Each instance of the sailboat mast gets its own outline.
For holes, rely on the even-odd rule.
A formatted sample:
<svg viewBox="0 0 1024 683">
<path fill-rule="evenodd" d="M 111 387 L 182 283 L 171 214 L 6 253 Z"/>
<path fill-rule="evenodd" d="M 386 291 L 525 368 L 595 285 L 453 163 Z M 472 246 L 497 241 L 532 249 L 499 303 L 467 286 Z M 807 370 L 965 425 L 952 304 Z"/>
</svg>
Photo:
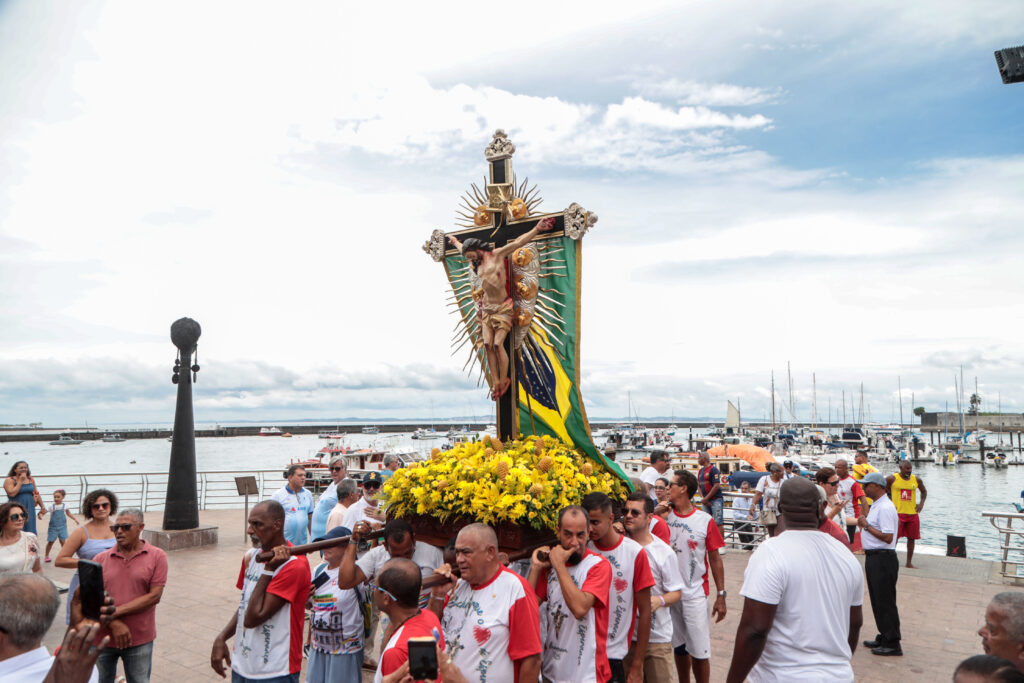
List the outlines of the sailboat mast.
<svg viewBox="0 0 1024 683">
<path fill-rule="evenodd" d="M 771 376 L 771 400 L 772 412 L 771 410 L 772 418 L 772 429 L 774 433 L 776 426 L 775 399 L 774 371 L 772 369 Z"/>
<path fill-rule="evenodd" d="M 845 405 L 845 388 L 842 391 L 842 403 L 843 425 L 843 429 L 845 429 L 847 424 L 846 420 Z"/>
<path fill-rule="evenodd" d="M 790 362 L 787 360 L 788 389 L 788 398 L 790 418 L 790 426 L 793 427 L 795 419 L 794 409 L 792 377 L 790 367 Z"/>
<path fill-rule="evenodd" d="M 903 417 L 903 409 L 901 387 L 901 379 L 898 375 L 898 392 L 899 408 L 900 424 L 901 430 L 904 426 Z"/>
<path fill-rule="evenodd" d="M 812 373 L 812 422 L 811 426 L 814 430 L 816 421 L 816 373 Z"/>
<path fill-rule="evenodd" d="M 861 381 L 860 388 L 860 419 L 862 431 L 865 427 L 864 401 L 863 383 Z"/>
<path fill-rule="evenodd" d="M 976 433 L 979 429 L 980 407 L 980 396 L 978 390 L 978 383 L 977 376 L 975 376 L 975 390 L 974 394 L 979 400 L 975 404 L 975 423 L 976 421 L 975 429 Z"/>
</svg>

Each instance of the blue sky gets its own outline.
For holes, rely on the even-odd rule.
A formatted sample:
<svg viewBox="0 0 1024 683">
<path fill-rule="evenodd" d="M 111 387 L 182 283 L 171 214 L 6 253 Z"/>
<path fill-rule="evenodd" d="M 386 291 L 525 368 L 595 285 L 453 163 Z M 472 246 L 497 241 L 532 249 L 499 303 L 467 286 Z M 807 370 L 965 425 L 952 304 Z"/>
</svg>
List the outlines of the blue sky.
<svg viewBox="0 0 1024 683">
<path fill-rule="evenodd" d="M 393 9 L 315 2 L 285 11 L 271 3 L 77 4 L 5 0 L 0 15 L 0 422 L 92 423 L 167 420 L 173 411 L 168 325 L 184 314 L 204 324 L 196 417 L 214 420 L 485 414 L 489 402 L 448 355 L 443 273 L 418 248 L 434 227 L 451 228 L 458 196 L 484 173 L 482 152 L 495 128 L 505 128 L 517 145 L 516 170 L 540 185 L 548 212 L 578 201 L 601 217 L 585 242 L 582 359 L 584 396 L 591 416 L 620 416 L 630 391 L 641 415 L 722 415 L 726 399 L 741 400 L 748 416 L 767 412 L 769 375 L 792 361 L 799 416 L 811 413 L 811 373 L 817 376 L 819 413 L 863 382 L 873 416 L 888 420 L 899 376 L 907 396 L 936 409 L 954 398 L 952 377 L 962 363 L 988 399 L 1020 412 L 1024 321 L 1017 271 L 1024 244 L 1018 225 L 1024 208 L 1023 86 L 1002 85 L 992 52 L 1023 41 L 1024 9 L 1018 3 L 749 2 L 523 3 L 497 23 L 473 3 Z"/>
</svg>

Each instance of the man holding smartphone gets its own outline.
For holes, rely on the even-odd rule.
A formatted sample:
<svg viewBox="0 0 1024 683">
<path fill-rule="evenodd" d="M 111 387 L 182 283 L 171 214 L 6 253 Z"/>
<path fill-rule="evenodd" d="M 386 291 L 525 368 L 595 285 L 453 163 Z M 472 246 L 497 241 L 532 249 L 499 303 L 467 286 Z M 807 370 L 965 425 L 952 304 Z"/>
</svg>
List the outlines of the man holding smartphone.
<svg viewBox="0 0 1024 683">
<path fill-rule="evenodd" d="M 101 629 L 99 638 L 110 634 L 110 645 L 99 656 L 97 663 L 100 683 L 114 683 L 118 659 L 122 660 L 127 683 L 149 683 L 152 666 L 152 652 L 156 634 L 155 608 L 161 599 L 168 574 L 167 558 L 165 552 L 140 538 L 144 525 L 143 511 L 136 509 L 127 509 L 120 512 L 111 528 L 115 534 L 116 546 L 96 555 L 93 561 L 102 566 L 104 588 L 114 600 L 115 608 L 109 626 Z"/>
<path fill-rule="evenodd" d="M 448 653 L 460 671 L 477 673 L 481 680 L 535 682 L 539 679 L 542 649 L 538 604 L 532 587 L 522 577 L 506 568 L 499 560 L 497 536 L 491 527 L 476 522 L 461 529 L 456 538 L 455 553 L 460 575 L 450 596 L 451 582 L 433 589 L 430 607 L 441 619 L 442 629 L 448 644 Z M 451 577 L 450 566 L 444 565 L 436 572 Z"/>
<path fill-rule="evenodd" d="M 397 558 L 385 562 L 375 582 L 370 584 L 374 594 L 374 601 L 379 610 L 389 617 L 390 624 L 385 635 L 386 644 L 381 655 L 374 679 L 375 683 L 382 683 L 383 677 L 392 674 L 408 662 L 411 669 L 414 662 L 410 661 L 410 640 L 421 638 L 431 638 L 443 648 L 445 643 L 439 620 L 432 611 L 419 609 L 419 601 L 422 579 L 419 567 L 409 559 Z"/>
</svg>

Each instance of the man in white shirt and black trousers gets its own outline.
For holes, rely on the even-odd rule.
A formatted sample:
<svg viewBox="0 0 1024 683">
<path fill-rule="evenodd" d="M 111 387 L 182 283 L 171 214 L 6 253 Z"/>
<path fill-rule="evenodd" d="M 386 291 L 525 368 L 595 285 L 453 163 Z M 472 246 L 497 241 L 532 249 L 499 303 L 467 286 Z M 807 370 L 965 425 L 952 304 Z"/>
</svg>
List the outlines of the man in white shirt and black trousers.
<svg viewBox="0 0 1024 683">
<path fill-rule="evenodd" d="M 874 500 L 867 517 L 861 515 L 858 519 L 865 556 L 866 577 L 873 615 L 878 629 L 878 636 L 873 640 L 863 642 L 873 654 L 881 656 L 902 656 L 900 626 L 896 591 L 899 569 L 899 562 L 895 550 L 899 520 L 895 506 L 886 494 L 886 480 L 880 473 L 872 472 L 865 475 L 860 482 L 866 495 Z"/>
</svg>

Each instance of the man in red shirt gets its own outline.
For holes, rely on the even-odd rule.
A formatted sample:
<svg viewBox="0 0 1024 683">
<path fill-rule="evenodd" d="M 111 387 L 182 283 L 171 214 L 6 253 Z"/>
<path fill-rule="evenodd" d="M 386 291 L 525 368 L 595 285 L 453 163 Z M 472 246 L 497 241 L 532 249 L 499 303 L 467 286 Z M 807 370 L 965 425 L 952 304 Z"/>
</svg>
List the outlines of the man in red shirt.
<svg viewBox="0 0 1024 683">
<path fill-rule="evenodd" d="M 386 643 L 381 654 L 374 679 L 375 683 L 381 683 L 383 677 L 392 674 L 408 661 L 408 641 L 412 638 L 431 637 L 444 649 L 445 643 L 439 620 L 434 612 L 420 609 L 419 603 L 422 581 L 420 568 L 413 561 L 402 558 L 396 558 L 384 563 L 375 583 L 370 583 L 376 606 L 389 617 L 390 625 L 382 641 Z"/>
<path fill-rule="evenodd" d="M 98 554 L 93 560 L 103 567 L 104 588 L 114 600 L 115 608 L 109 627 L 102 627 L 96 641 L 109 634 L 111 638 L 110 646 L 100 653 L 96 664 L 101 681 L 114 681 L 118 659 L 122 660 L 128 683 L 148 683 L 151 671 L 153 643 L 156 637 L 155 610 L 167 581 L 168 568 L 166 555 L 162 549 L 152 546 L 140 538 L 144 523 L 143 512 L 138 509 L 128 509 L 120 512 L 111 528 L 115 533 L 116 546 Z"/>
<path fill-rule="evenodd" d="M 301 668 L 305 605 L 311 585 L 311 572 L 306 556 L 289 556 L 287 542 L 284 536 L 285 512 L 280 503 L 274 500 L 265 500 L 250 509 L 248 532 L 250 536 L 258 538 L 263 551 L 274 552 L 274 557 L 264 564 L 257 561 L 255 552 L 246 552 L 236 586 L 242 590 L 240 605 L 235 614 L 215 640 L 211 654 L 211 666 L 218 675 L 224 677 L 224 662 L 231 666 L 233 683 L 256 681 L 279 683 L 297 683 Z M 234 635 L 234 650 L 229 653 L 225 642 Z"/>
</svg>

